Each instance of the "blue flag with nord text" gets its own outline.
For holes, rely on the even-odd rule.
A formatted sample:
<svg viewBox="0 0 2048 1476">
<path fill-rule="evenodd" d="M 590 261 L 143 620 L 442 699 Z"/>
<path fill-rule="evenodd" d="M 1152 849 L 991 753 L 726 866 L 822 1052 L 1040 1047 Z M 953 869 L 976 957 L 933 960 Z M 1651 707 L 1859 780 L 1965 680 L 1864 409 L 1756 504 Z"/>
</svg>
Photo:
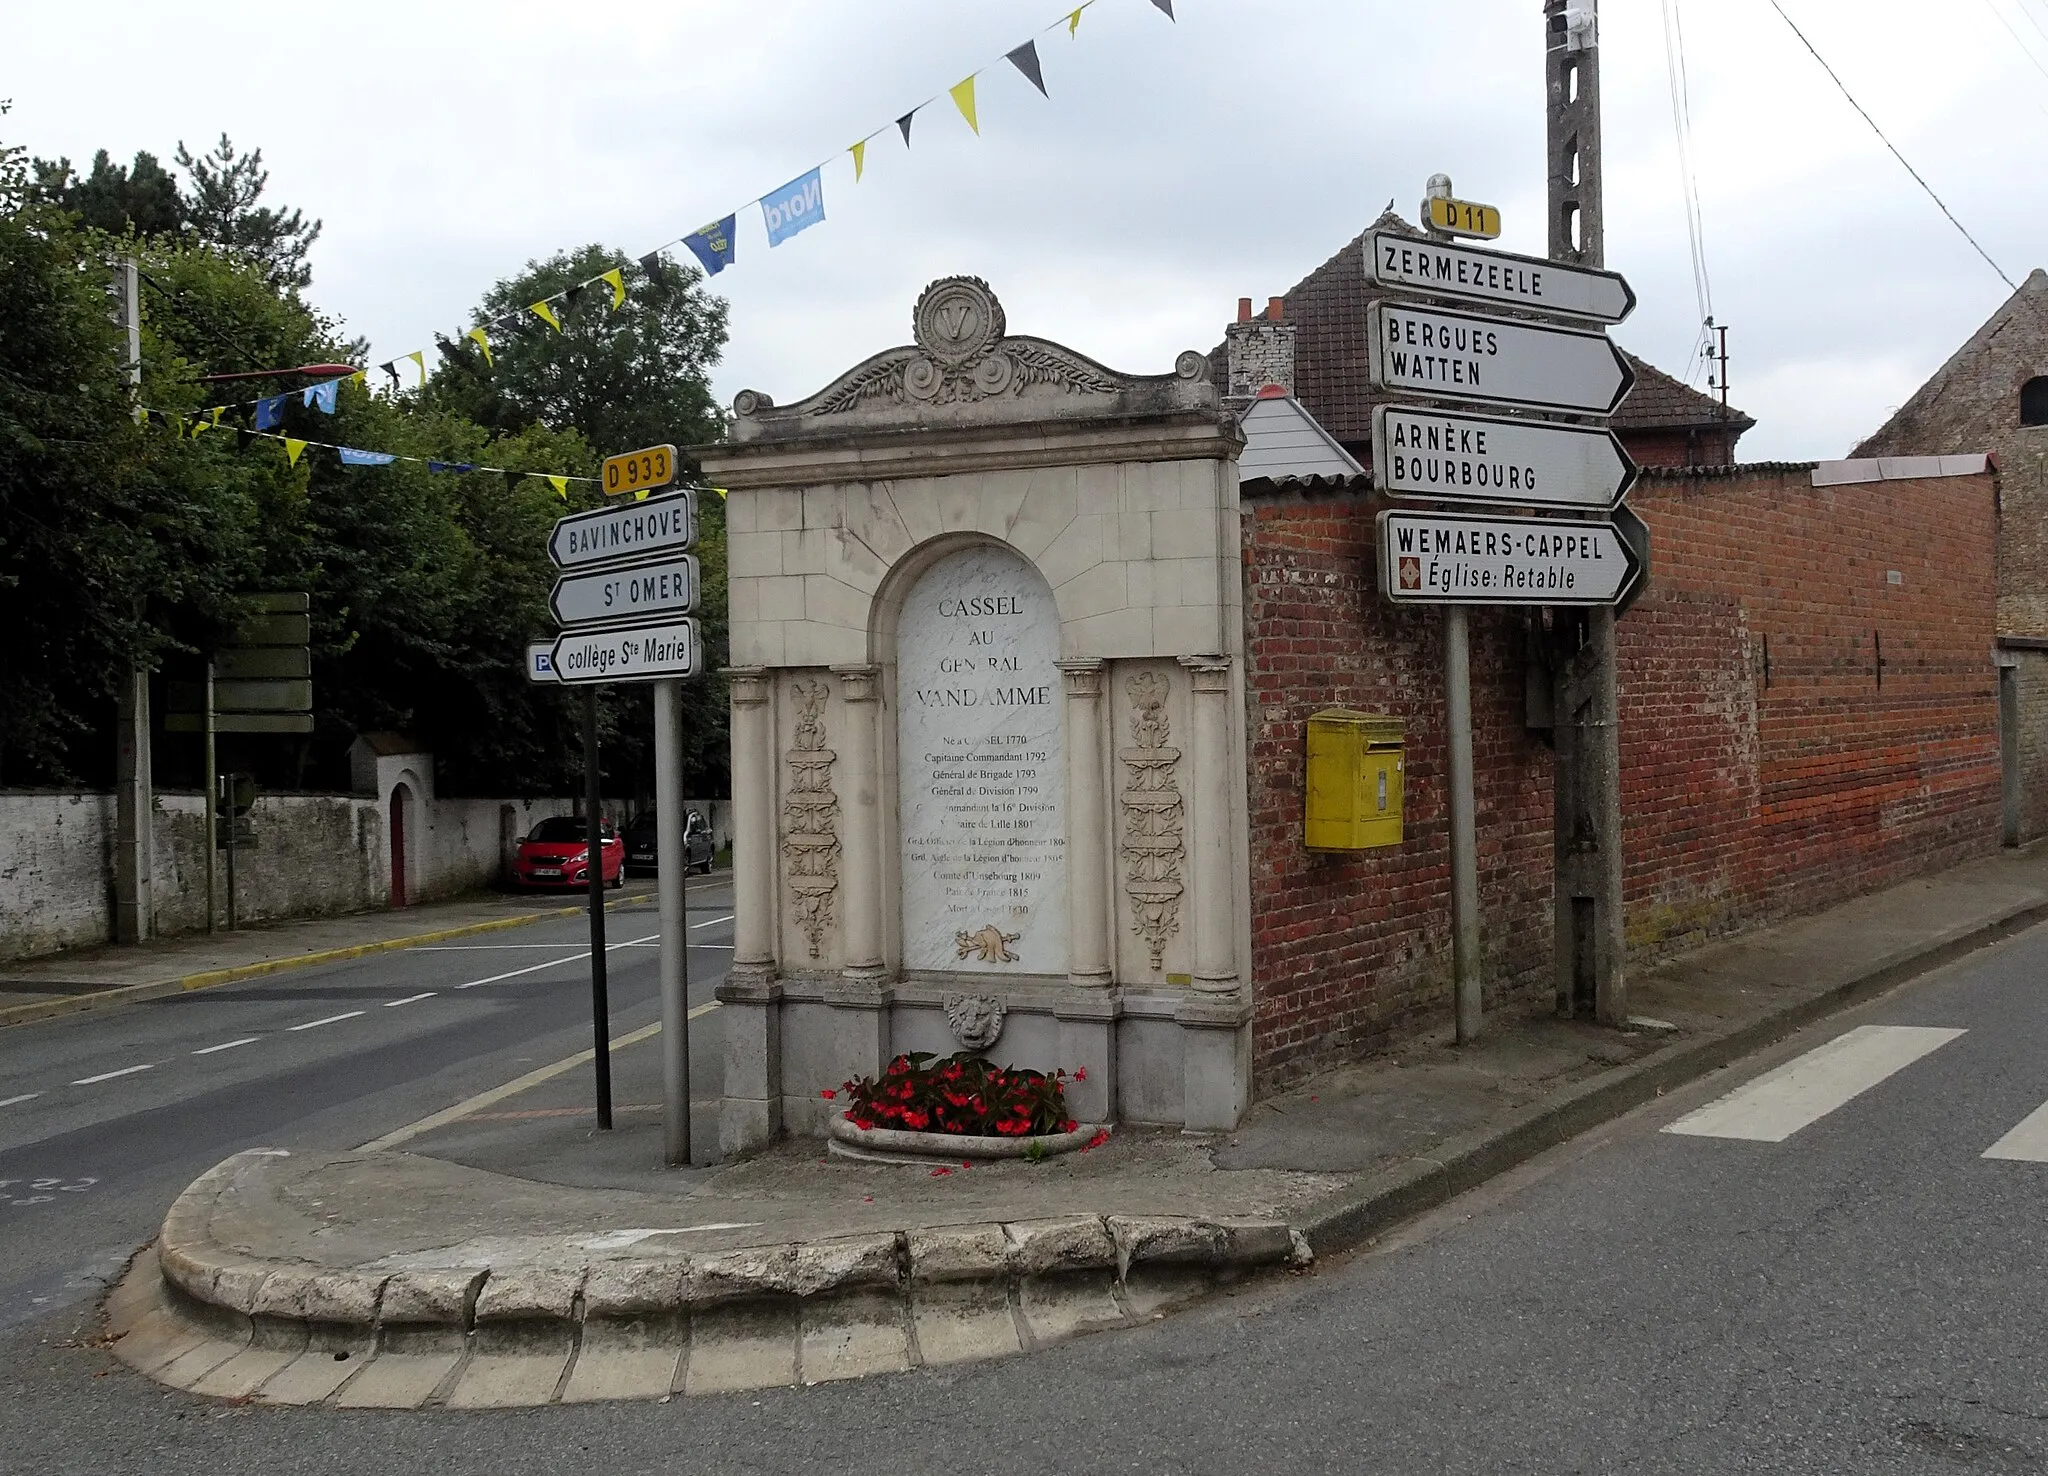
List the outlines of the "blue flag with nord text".
<svg viewBox="0 0 2048 1476">
<path fill-rule="evenodd" d="M 770 247 L 778 245 L 787 238 L 825 219 L 820 170 L 814 169 L 760 199 Z"/>
</svg>

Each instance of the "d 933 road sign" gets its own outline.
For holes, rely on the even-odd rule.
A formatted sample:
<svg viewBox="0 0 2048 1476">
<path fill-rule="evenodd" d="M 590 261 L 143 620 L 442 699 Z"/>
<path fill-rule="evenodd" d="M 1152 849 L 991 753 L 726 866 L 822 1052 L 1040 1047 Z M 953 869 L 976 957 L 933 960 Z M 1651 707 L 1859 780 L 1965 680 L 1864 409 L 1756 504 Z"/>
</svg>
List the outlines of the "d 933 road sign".
<svg viewBox="0 0 2048 1476">
<path fill-rule="evenodd" d="M 1375 485 L 1389 496 L 1583 510 L 1609 510 L 1619 502 L 1637 478 L 1638 469 L 1613 432 L 1598 428 L 1382 405 L 1374 410 L 1372 441 Z"/>
<path fill-rule="evenodd" d="M 690 678 L 703 670 L 703 656 L 699 624 L 694 618 L 606 630 L 566 632 L 555 640 L 550 661 L 557 681 L 569 684 Z"/>
<path fill-rule="evenodd" d="M 1370 381 L 1383 388 L 1445 398 L 1600 415 L 1610 414 L 1634 384 L 1634 373 L 1603 334 L 1382 301 L 1371 303 L 1368 315 Z"/>
<path fill-rule="evenodd" d="M 1511 306 L 1611 323 L 1624 320 L 1636 304 L 1636 296 L 1621 275 L 1606 271 L 1573 267 L 1541 259 L 1382 232 L 1369 232 L 1364 244 L 1367 279 L 1382 287 L 1424 295 Z"/>
<path fill-rule="evenodd" d="M 1640 562 L 1612 522 L 1390 511 L 1379 514 L 1382 593 L 1393 602 L 1504 605 L 1604 605 L 1620 602 L 1639 578 Z"/>
<path fill-rule="evenodd" d="M 602 466 L 602 486 L 607 495 L 648 492 L 667 486 L 675 480 L 678 459 L 674 445 L 664 444 L 606 458 Z"/>
</svg>

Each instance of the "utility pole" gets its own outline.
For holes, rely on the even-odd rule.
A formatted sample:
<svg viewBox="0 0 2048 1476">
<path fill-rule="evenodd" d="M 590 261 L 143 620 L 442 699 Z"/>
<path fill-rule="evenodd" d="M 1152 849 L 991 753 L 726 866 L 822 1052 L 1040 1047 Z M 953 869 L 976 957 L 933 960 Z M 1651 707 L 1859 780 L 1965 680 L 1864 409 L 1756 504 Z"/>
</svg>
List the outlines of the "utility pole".
<svg viewBox="0 0 2048 1476">
<path fill-rule="evenodd" d="M 1615 610 L 1610 605 L 1582 612 L 1553 608 L 1556 760 L 1554 836 L 1554 975 L 1560 1015 L 1591 1015 L 1604 1025 L 1627 1022 Z M 1597 0 L 1544 0 L 1548 184 L 1548 257 L 1587 268 L 1604 266 L 1597 16 Z"/>
<path fill-rule="evenodd" d="M 609 1018 L 602 837 L 602 807 L 599 739 L 599 699 L 596 685 L 585 690 L 585 721 L 584 752 L 586 776 L 586 864 L 594 1037 L 594 1069 L 597 1123 L 600 1130 L 611 1130 L 613 1123 L 609 1038 Z"/>
<path fill-rule="evenodd" d="M 206 659 L 203 692 L 205 707 L 203 720 L 204 814 L 204 837 L 206 916 L 205 930 L 210 934 L 216 930 L 218 901 L 218 863 L 217 858 L 218 784 L 217 737 L 215 703 L 215 662 L 210 653 Z"/>
<path fill-rule="evenodd" d="M 670 1167 L 688 1167 L 692 1159 L 688 1000 L 687 847 L 681 753 L 682 681 L 670 678 L 653 685 L 655 739 L 658 897 L 660 925 L 659 971 L 662 1027 L 664 1138 L 664 1161 Z"/>
<path fill-rule="evenodd" d="M 120 943 L 146 942 L 153 934 L 153 775 L 150 736 L 149 674 L 145 669 L 131 667 L 123 676 L 117 692 L 116 737 L 116 832 L 114 854 L 115 940 Z M 113 261 L 113 293 L 130 396 L 140 403 L 141 357 L 138 266 L 133 257 L 123 256 Z"/>
</svg>

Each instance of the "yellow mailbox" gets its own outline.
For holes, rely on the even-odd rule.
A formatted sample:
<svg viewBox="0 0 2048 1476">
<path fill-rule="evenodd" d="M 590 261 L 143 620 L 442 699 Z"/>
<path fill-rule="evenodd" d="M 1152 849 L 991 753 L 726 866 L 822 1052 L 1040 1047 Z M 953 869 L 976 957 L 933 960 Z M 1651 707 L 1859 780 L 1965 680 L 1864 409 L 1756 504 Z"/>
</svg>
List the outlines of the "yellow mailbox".
<svg viewBox="0 0 2048 1476">
<path fill-rule="evenodd" d="M 1399 844 L 1403 840 L 1402 807 L 1404 740 L 1401 718 L 1333 707 L 1312 714 L 1307 721 L 1307 775 L 1304 820 L 1304 846 L 1314 851 L 1347 851 Z"/>
</svg>

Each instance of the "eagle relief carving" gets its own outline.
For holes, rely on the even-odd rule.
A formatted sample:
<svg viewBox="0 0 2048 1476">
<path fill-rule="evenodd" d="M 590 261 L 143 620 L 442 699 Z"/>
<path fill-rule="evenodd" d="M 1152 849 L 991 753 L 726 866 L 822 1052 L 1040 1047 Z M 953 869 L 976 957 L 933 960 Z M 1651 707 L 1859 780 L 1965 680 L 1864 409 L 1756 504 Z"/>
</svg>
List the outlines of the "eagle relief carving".
<svg viewBox="0 0 2048 1476">
<path fill-rule="evenodd" d="M 960 931 L 955 934 L 957 957 L 964 960 L 972 956 L 980 963 L 1005 963 L 1019 961 L 1019 955 L 1010 952 L 1008 945 L 1020 941 L 1020 934 L 1002 932 L 995 924 L 987 924 L 975 932 Z"/>
<path fill-rule="evenodd" d="M 808 943 L 811 959 L 821 958 L 823 937 L 832 924 L 840 846 L 836 829 L 838 806 L 830 772 L 837 755 L 827 747 L 823 716 L 827 687 L 816 678 L 802 677 L 791 684 L 791 698 L 797 716 L 793 747 L 785 753 L 790 782 L 783 803 L 782 850 L 795 918 Z"/>
<path fill-rule="evenodd" d="M 1167 940 L 1178 931 L 1180 903 L 1185 890 L 1184 802 L 1175 776 L 1181 752 L 1168 744 L 1171 722 L 1164 708 L 1170 690 L 1166 678 L 1155 671 L 1141 671 L 1129 680 L 1126 690 L 1134 706 L 1130 722 L 1134 745 L 1118 751 L 1128 777 L 1120 796 L 1124 832 L 1120 852 L 1125 865 L 1125 884 L 1134 930 L 1146 941 L 1152 971 L 1161 971 Z"/>
</svg>

